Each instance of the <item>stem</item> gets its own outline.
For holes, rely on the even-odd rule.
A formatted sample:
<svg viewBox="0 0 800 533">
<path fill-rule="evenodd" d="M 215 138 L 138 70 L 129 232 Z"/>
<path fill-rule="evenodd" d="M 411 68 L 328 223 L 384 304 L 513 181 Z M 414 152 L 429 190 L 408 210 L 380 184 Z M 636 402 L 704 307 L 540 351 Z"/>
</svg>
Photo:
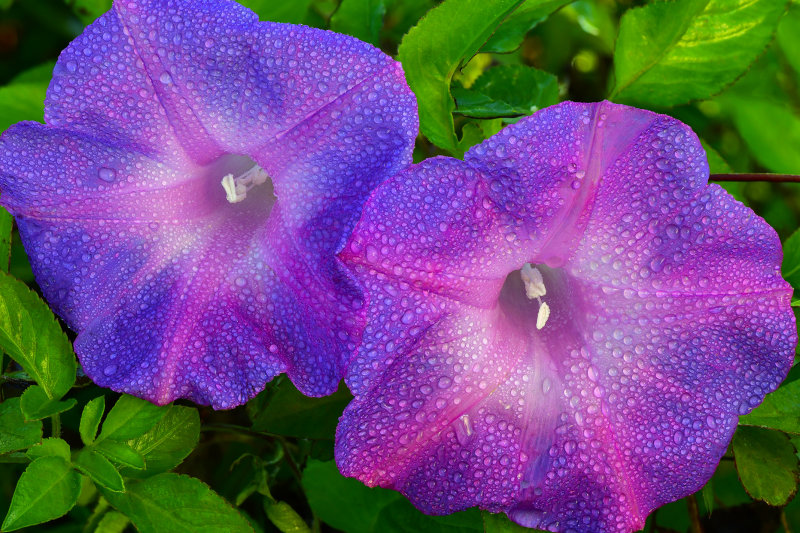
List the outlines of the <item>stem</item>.
<svg viewBox="0 0 800 533">
<path fill-rule="evenodd" d="M 699 512 L 699 508 L 696 500 L 694 495 L 687 497 L 688 512 L 690 519 L 690 533 L 703 533 L 703 531 L 700 520 Z"/>
<path fill-rule="evenodd" d="M 783 183 L 800 183 L 800 175 L 763 173 L 730 173 L 728 174 L 711 174 L 708 181 L 721 182 L 760 182 Z"/>
<path fill-rule="evenodd" d="M 214 432 L 218 432 L 238 434 L 262 438 L 269 440 L 273 440 L 279 437 L 278 436 L 264 432 L 257 431 L 241 426 L 230 424 L 223 424 L 219 423 L 217 424 L 206 424 L 201 427 L 201 431 L 205 432 L 209 431 Z"/>
<path fill-rule="evenodd" d="M 61 434 L 61 428 L 60 415 L 61 414 L 57 413 L 51 416 L 51 437 L 60 438 Z"/>
</svg>

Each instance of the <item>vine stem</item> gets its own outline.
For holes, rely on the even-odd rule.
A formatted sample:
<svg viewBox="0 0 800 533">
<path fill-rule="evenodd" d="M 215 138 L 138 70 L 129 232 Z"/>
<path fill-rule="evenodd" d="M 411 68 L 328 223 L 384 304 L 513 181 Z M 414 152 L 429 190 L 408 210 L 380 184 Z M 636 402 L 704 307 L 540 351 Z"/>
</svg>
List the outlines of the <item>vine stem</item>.
<svg viewBox="0 0 800 533">
<path fill-rule="evenodd" d="M 60 438 L 61 434 L 61 427 L 60 414 L 57 413 L 51 416 L 51 437 Z"/>
<path fill-rule="evenodd" d="M 800 183 L 800 175 L 763 173 L 727 173 L 725 174 L 710 174 L 709 181 L 717 182 L 761 182 L 784 183 Z"/>
<path fill-rule="evenodd" d="M 690 520 L 691 521 L 690 528 L 690 533 L 703 533 L 703 531 L 700 519 L 699 508 L 694 494 L 686 498 Z"/>
</svg>

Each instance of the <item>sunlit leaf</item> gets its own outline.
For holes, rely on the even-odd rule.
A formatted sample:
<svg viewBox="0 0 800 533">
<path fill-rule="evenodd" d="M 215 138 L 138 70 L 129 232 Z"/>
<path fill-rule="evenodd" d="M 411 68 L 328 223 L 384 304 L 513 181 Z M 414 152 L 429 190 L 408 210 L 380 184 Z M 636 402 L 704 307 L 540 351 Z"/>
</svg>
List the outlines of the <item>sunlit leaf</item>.
<svg viewBox="0 0 800 533">
<path fill-rule="evenodd" d="M 106 417 L 97 440 L 110 439 L 122 441 L 137 438 L 152 428 L 168 411 L 167 407 L 157 406 L 146 401 L 129 395 L 123 395 L 117 401 Z"/>
<path fill-rule="evenodd" d="M 43 439 L 41 443 L 33 446 L 27 450 L 26 454 L 30 459 L 34 460 L 40 457 L 55 456 L 60 457 L 67 461 L 71 461 L 71 452 L 69 444 L 62 439 L 50 437 L 50 438 Z"/>
<path fill-rule="evenodd" d="M 458 140 L 455 134 L 452 113 L 455 106 L 448 87 L 456 70 L 477 52 L 502 21 L 520 4 L 522 0 L 445 0 L 442 4 L 431 10 L 404 38 L 399 48 L 398 58 L 402 63 L 409 85 L 418 98 L 421 131 L 432 143 L 454 153 L 458 153 Z"/>
<path fill-rule="evenodd" d="M 694 0 L 666 1 L 660 0 L 626 12 L 621 21 L 614 59 L 616 82 L 611 98 L 616 101 L 641 105 L 677 105 L 717 94 L 743 74 L 768 45 L 789 0 Z"/>
<path fill-rule="evenodd" d="M 105 396 L 100 396 L 93 399 L 87 403 L 83 410 L 79 425 L 79 433 L 84 444 L 89 445 L 93 443 L 97 435 L 97 433 L 105 408 Z"/>
<path fill-rule="evenodd" d="M 30 464 L 20 478 L 15 489 L 8 512 L 2 525 L 2 531 L 11 531 L 49 521 L 64 515 L 75 505 L 81 488 L 80 475 L 72 469 L 69 463 L 61 457 L 53 456 L 45 456 L 37 459 Z"/>
<path fill-rule="evenodd" d="M 20 406 L 26 420 L 40 420 L 68 410 L 75 406 L 77 401 L 73 398 L 63 401 L 56 400 L 48 397 L 43 388 L 37 385 L 32 385 L 26 389 L 21 398 Z"/>
<path fill-rule="evenodd" d="M 506 18 L 481 48 L 482 52 L 505 53 L 511 52 L 520 47 L 526 34 L 554 11 L 570 3 L 571 0 L 526 0 L 519 8 Z"/>
<path fill-rule="evenodd" d="M 19 398 L 10 398 L 0 402 L 0 454 L 25 449 L 41 441 L 42 439 L 42 425 L 41 421 L 25 421 L 21 411 Z"/>
<path fill-rule="evenodd" d="M 196 409 L 182 406 L 170 405 L 163 416 L 153 427 L 143 434 L 126 442 L 131 449 L 143 457 L 145 465 L 143 469 L 134 469 L 128 468 L 122 469 L 122 473 L 129 477 L 147 477 L 168 471 L 178 465 L 188 456 L 198 443 L 200 432 L 200 418 Z"/>
<path fill-rule="evenodd" d="M 81 451 L 77 456 L 74 463 L 77 468 L 100 486 L 114 492 L 125 492 L 125 486 L 122 478 L 118 471 L 111 462 L 99 453 L 87 448 Z"/>
<path fill-rule="evenodd" d="M 4 273 L 0 273 L 0 348 L 17 361 L 23 368 L 42 388 L 50 399 L 60 399 L 71 387 L 75 380 L 76 364 L 71 344 L 57 322 L 52 312 L 44 302 L 21 282 Z"/>
<path fill-rule="evenodd" d="M 558 83 L 556 77 L 551 74 L 532 68 L 519 65 L 504 65 L 487 70 L 476 80 L 470 89 L 453 87 L 452 93 L 457 103 L 456 113 L 475 118 L 511 117 L 531 114 L 537 110 L 558 103 Z"/>
<path fill-rule="evenodd" d="M 192 477 L 170 473 L 165 473 L 134 483 L 129 484 L 125 493 L 106 493 L 107 498 L 113 506 L 128 517 L 140 533 L 155 533 L 201 531 L 224 531 L 228 533 L 252 533 L 253 529 L 244 517 L 225 500 L 202 482 Z"/>
</svg>

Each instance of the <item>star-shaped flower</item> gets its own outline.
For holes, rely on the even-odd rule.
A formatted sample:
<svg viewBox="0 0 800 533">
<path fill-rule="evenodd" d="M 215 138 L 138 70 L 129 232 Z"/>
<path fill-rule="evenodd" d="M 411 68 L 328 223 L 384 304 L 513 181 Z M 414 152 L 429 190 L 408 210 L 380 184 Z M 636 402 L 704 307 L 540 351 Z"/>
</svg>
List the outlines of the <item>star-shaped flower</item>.
<svg viewBox="0 0 800 533">
<path fill-rule="evenodd" d="M 470 150 L 463 161 L 435 157 L 410 168 L 375 190 L 343 254 L 369 292 L 368 323 L 362 345 L 349 370 L 348 382 L 356 397 L 343 416 L 337 434 L 337 460 L 342 472 L 368 483 L 400 490 L 425 513 L 448 513 L 473 506 L 506 513 L 519 524 L 555 531 L 631 531 L 642 527 L 650 510 L 698 490 L 710 478 L 737 425 L 738 415 L 748 412 L 782 381 L 792 363 L 796 336 L 790 288 L 780 277 L 781 247 L 776 234 L 766 223 L 715 185 L 708 185 L 708 164 L 700 143 L 688 127 L 669 117 L 606 102 L 597 104 L 566 103 L 540 111 Z"/>
<path fill-rule="evenodd" d="M 369 45 L 349 37 L 305 27 L 259 22 L 254 13 L 228 0 L 116 0 L 114 7 L 85 30 L 59 57 L 45 103 L 46 125 L 22 122 L 6 131 L 0 143 L 0 203 L 14 214 L 39 285 L 52 307 L 78 334 L 74 347 L 86 372 L 98 384 L 164 404 L 180 396 L 219 408 L 236 406 L 254 395 L 276 374 L 285 371 L 304 394 L 321 395 L 335 391 L 364 322 L 360 290 L 333 255 L 340 250 L 370 189 L 409 164 L 417 129 L 416 106 L 399 64 Z"/>
</svg>

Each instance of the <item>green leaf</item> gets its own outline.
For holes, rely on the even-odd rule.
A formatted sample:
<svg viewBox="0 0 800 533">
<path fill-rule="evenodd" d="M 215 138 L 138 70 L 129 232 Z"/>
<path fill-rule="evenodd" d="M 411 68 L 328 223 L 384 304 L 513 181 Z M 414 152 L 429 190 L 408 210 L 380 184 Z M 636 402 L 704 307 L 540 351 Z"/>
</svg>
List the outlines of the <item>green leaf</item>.
<svg viewBox="0 0 800 533">
<path fill-rule="evenodd" d="M 140 533 L 161 533 L 207 531 L 225 531 L 226 533 L 253 532 L 252 528 L 246 519 L 225 500 L 200 481 L 192 477 L 170 473 L 163 473 L 136 483 L 130 483 L 126 493 L 106 493 L 106 497 L 113 506 L 128 517 Z"/>
<path fill-rule="evenodd" d="M 275 501 L 265 497 L 264 505 L 264 509 L 267 516 L 276 528 L 283 533 L 309 533 L 310 529 L 305 522 L 290 505 L 282 501 Z"/>
<path fill-rule="evenodd" d="M 0 273 L 0 348 L 18 362 L 23 368 L 42 388 L 50 399 L 60 399 L 72 386 L 75 380 L 76 364 L 71 345 L 46 303 L 19 281 L 4 273 Z"/>
<path fill-rule="evenodd" d="M 123 395 L 117 401 L 106 417 L 97 441 L 108 439 L 122 441 L 137 438 L 151 429 L 167 412 L 168 408 L 164 406 L 157 406 L 144 400 L 128 395 Z"/>
<path fill-rule="evenodd" d="M 127 441 L 127 445 L 144 458 L 145 465 L 144 469 L 138 470 L 128 468 L 121 470 L 124 475 L 130 477 L 147 477 L 168 471 L 178 465 L 188 456 L 198 443 L 200 432 L 200 422 L 199 415 L 196 409 L 182 406 L 170 405 L 165 414 L 150 430 L 134 439 Z"/>
<path fill-rule="evenodd" d="M 63 439 L 51 437 L 42 440 L 42 442 L 31 447 L 27 450 L 26 455 L 32 460 L 42 457 L 54 456 L 62 458 L 67 461 L 71 461 L 71 452 L 69 444 L 65 441 Z"/>
<path fill-rule="evenodd" d="M 145 467 L 145 462 L 144 458 L 140 452 L 134 449 L 128 444 L 110 440 L 105 440 L 95 444 L 94 449 L 118 464 L 135 469 L 140 470 Z"/>
<path fill-rule="evenodd" d="M 481 48 L 481 52 L 502 53 L 509 53 L 520 47 L 527 33 L 544 20 L 553 12 L 571 2 L 573 0 L 526 0 L 521 6 L 510 15 L 506 19 L 495 31 L 488 40 Z"/>
<path fill-rule="evenodd" d="M 8 85 L 0 88 L 0 133 L 16 123 L 25 120 L 43 122 L 44 101 L 49 81 L 52 74 L 53 62 L 30 70 L 11 81 Z M 40 75 L 42 70 L 47 70 L 47 76 L 42 80 Z"/>
<path fill-rule="evenodd" d="M 4 208 L 0 207 L 0 272 L 8 273 L 11 251 L 12 236 L 13 222 L 13 218 Z"/>
<path fill-rule="evenodd" d="M 101 454 L 96 452 L 92 449 L 84 449 L 78 454 L 74 463 L 76 468 L 88 476 L 96 483 L 100 486 L 114 492 L 125 492 L 125 486 L 122 477 L 114 465 Z"/>
<path fill-rule="evenodd" d="M 426 533 L 483 531 L 479 511 L 473 509 L 443 517 L 435 517 L 427 516 L 418 511 L 400 494 L 392 490 L 367 487 L 355 479 L 346 478 L 339 473 L 334 462 L 321 462 L 311 460 L 303 473 L 302 484 L 312 510 L 325 522 L 334 528 L 353 533 L 370 533 L 376 531 L 385 533 L 425 531 Z"/>
<path fill-rule="evenodd" d="M 470 89 L 452 87 L 452 93 L 457 103 L 456 113 L 469 117 L 478 118 L 512 117 L 531 114 L 539 109 L 558 103 L 558 85 L 557 78 L 551 74 L 529 67 L 518 65 L 504 65 L 487 70 L 476 80 Z"/>
<path fill-rule="evenodd" d="M 778 26 L 777 33 L 777 40 L 788 61 L 791 65 L 795 72 L 800 74 L 800 4 L 792 3 L 788 11 Z"/>
<path fill-rule="evenodd" d="M 781 432 L 767 429 L 751 427 L 741 427 L 736 430 L 732 443 L 738 473 L 744 487 L 752 498 L 763 501 L 773 506 L 784 506 L 797 491 L 798 461 L 795 449 L 786 435 Z"/>
<path fill-rule="evenodd" d="M 714 506 L 714 492 L 713 479 L 710 479 L 706 484 L 699 492 L 706 514 L 709 515 L 713 512 Z"/>
<path fill-rule="evenodd" d="M 787 106 L 762 100 L 739 97 L 726 97 L 725 102 L 732 111 L 735 125 L 756 160 L 772 172 L 794 174 L 800 167 L 800 120 Z"/>
<path fill-rule="evenodd" d="M 402 63 L 409 85 L 418 98 L 421 131 L 434 144 L 454 153 L 458 153 L 458 141 L 455 134 L 452 113 L 455 107 L 449 88 L 451 80 L 457 69 L 477 52 L 500 23 L 520 4 L 522 0 L 446 0 L 431 11 L 413 28 L 407 33 L 399 47 L 398 58 Z"/>
<path fill-rule="evenodd" d="M 347 34 L 377 46 L 379 41 L 379 35 L 383 22 L 383 17 L 386 10 L 384 0 L 342 0 L 337 10 L 331 18 L 330 23 L 330 29 L 335 32 Z"/>
<path fill-rule="evenodd" d="M 71 6 L 74 12 L 83 23 L 87 25 L 92 22 L 98 17 L 109 10 L 111 8 L 112 0 L 67 0 L 67 4 Z"/>
<path fill-rule="evenodd" d="M 25 449 L 35 444 L 39 443 L 42 439 L 42 425 L 41 421 L 25 421 L 20 406 L 20 398 L 10 398 L 0 403 L 0 454 Z"/>
<path fill-rule="evenodd" d="M 94 533 L 123 533 L 130 522 L 130 521 L 124 514 L 114 511 L 110 511 L 103 515 L 103 516 L 96 528 Z"/>
<path fill-rule="evenodd" d="M 44 389 L 37 385 L 32 385 L 25 390 L 21 397 L 20 407 L 26 420 L 41 420 L 70 409 L 77 404 L 77 400 L 71 398 L 65 401 L 54 400 L 48 397 Z"/>
<path fill-rule="evenodd" d="M 79 425 L 79 431 L 81 439 L 86 446 L 90 445 L 94 442 L 105 408 L 105 396 L 100 396 L 88 402 L 84 408 L 82 413 Z"/>
<path fill-rule="evenodd" d="M 483 529 L 485 533 L 530 533 L 537 530 L 532 530 L 521 526 L 513 522 L 504 514 L 498 514 L 490 513 L 482 510 L 481 515 L 483 519 Z"/>
<path fill-rule="evenodd" d="M 297 24 L 304 22 L 312 0 L 236 0 L 241 4 L 257 13 L 260 19 L 266 21 L 279 22 Z"/>
<path fill-rule="evenodd" d="M 305 396 L 296 389 L 288 379 L 281 379 L 276 385 L 248 407 L 253 422 L 252 426 L 253 430 L 295 437 L 313 439 L 334 439 L 337 420 L 352 397 L 343 383 L 333 395 L 320 398 L 312 398 Z"/>
<path fill-rule="evenodd" d="M 782 385 L 776 390 L 766 396 L 763 402 L 750 413 L 740 417 L 739 424 L 743 426 L 755 426 L 780 430 L 792 434 L 800 435 L 800 379 Z M 794 253 L 800 253 L 795 249 Z"/>
<path fill-rule="evenodd" d="M 49 456 L 39 458 L 31 463 L 19 479 L 7 514 L 2 525 L 2 531 L 11 531 L 49 521 L 64 515 L 73 507 L 79 495 L 81 486 L 80 475 L 72 469 L 69 463 L 61 457 Z"/>
<path fill-rule="evenodd" d="M 656 1 L 642 7 L 628 10 L 622 18 L 614 58 L 616 85 L 611 95 L 613 100 L 641 105 L 662 106 L 678 105 L 694 100 L 707 98 L 720 92 L 744 73 L 768 45 L 782 14 L 786 10 L 787 0 L 683 0 L 679 1 Z"/>
</svg>

